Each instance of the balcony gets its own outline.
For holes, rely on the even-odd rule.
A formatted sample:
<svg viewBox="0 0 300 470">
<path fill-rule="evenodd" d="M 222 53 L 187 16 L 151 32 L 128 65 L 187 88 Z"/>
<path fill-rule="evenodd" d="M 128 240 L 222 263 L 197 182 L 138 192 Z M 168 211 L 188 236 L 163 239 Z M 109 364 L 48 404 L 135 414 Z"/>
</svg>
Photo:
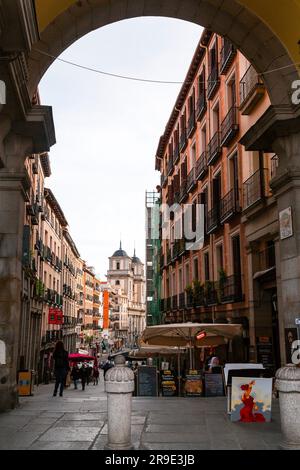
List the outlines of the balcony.
<svg viewBox="0 0 300 470">
<path fill-rule="evenodd" d="M 230 191 L 221 199 L 220 204 L 220 223 L 223 224 L 227 222 L 234 216 L 238 213 L 240 212 L 240 208 L 237 196 L 239 190 L 233 189 Z"/>
<path fill-rule="evenodd" d="M 165 187 L 167 183 L 168 179 L 168 177 L 166 175 L 162 174 L 161 177 L 161 187 Z"/>
<path fill-rule="evenodd" d="M 222 148 L 220 142 L 220 132 L 217 131 L 211 140 L 208 145 L 207 158 L 207 164 L 209 165 L 213 165 L 217 160 L 220 156 L 222 152 Z"/>
<path fill-rule="evenodd" d="M 179 198 L 179 203 L 181 203 L 185 201 L 186 200 L 188 196 L 187 187 L 187 179 L 184 179 L 181 183 L 180 193 Z"/>
<path fill-rule="evenodd" d="M 209 235 L 213 233 L 218 229 L 220 224 L 219 213 L 219 205 L 220 204 L 216 205 L 207 213 L 207 234 Z"/>
<path fill-rule="evenodd" d="M 196 125 L 195 110 L 193 110 L 188 120 L 188 124 L 187 135 L 188 138 L 191 138 L 195 131 L 197 126 Z"/>
<path fill-rule="evenodd" d="M 168 162 L 167 174 L 169 177 L 172 173 L 174 168 L 173 158 L 173 155 L 171 155 Z"/>
<path fill-rule="evenodd" d="M 237 107 L 233 106 L 229 111 L 222 123 L 221 126 L 221 146 L 228 147 L 229 145 L 237 134 L 239 130 Z"/>
<path fill-rule="evenodd" d="M 181 310 L 185 308 L 185 293 L 180 293 L 179 296 L 179 309 L 181 309 Z"/>
<path fill-rule="evenodd" d="M 214 96 L 220 85 L 219 73 L 218 68 L 218 63 L 212 70 L 208 78 L 207 96 L 208 100 L 211 100 Z"/>
<path fill-rule="evenodd" d="M 188 309 L 190 309 L 194 308 L 194 297 L 192 292 L 187 292 L 186 297 L 186 305 Z"/>
<path fill-rule="evenodd" d="M 166 299 L 167 311 L 170 311 L 171 309 L 171 297 L 170 297 Z"/>
<path fill-rule="evenodd" d="M 202 180 L 206 174 L 208 170 L 207 161 L 207 151 L 203 152 L 198 160 L 197 159 L 196 165 L 195 176 L 197 180 Z"/>
<path fill-rule="evenodd" d="M 217 285 L 215 282 L 207 281 L 205 287 L 205 302 L 206 306 L 210 307 L 211 306 L 217 305 L 219 302 L 217 289 Z"/>
<path fill-rule="evenodd" d="M 187 193 L 191 192 L 197 185 L 197 181 L 196 176 L 195 169 L 194 167 L 188 175 L 187 178 L 186 189 Z"/>
<path fill-rule="evenodd" d="M 178 296 L 176 295 L 172 297 L 172 310 L 177 310 L 178 306 Z"/>
<path fill-rule="evenodd" d="M 226 278 L 220 282 L 220 300 L 222 304 L 226 303 L 241 302 L 243 299 L 241 275 L 233 275 Z"/>
<path fill-rule="evenodd" d="M 186 147 L 188 142 L 187 137 L 186 129 L 184 129 L 180 137 L 179 149 L 181 153 L 182 152 L 184 151 Z"/>
<path fill-rule="evenodd" d="M 175 164 L 178 163 L 178 162 L 180 158 L 180 153 L 179 146 L 178 142 L 175 146 L 174 151 L 173 163 Z"/>
<path fill-rule="evenodd" d="M 237 52 L 236 48 L 231 42 L 226 39 L 224 39 L 224 44 L 221 50 L 220 72 L 221 75 L 225 75 L 228 71 L 231 65 L 232 64 Z"/>
<path fill-rule="evenodd" d="M 173 262 L 175 260 L 183 254 L 184 254 L 186 249 L 185 246 L 185 240 L 183 239 L 179 240 L 176 240 L 173 246 L 172 255 Z"/>
<path fill-rule="evenodd" d="M 245 210 L 253 206 L 263 199 L 266 195 L 266 190 L 265 190 L 267 182 L 268 176 L 268 169 L 261 169 L 263 170 L 258 170 L 248 179 L 244 182 L 243 187 L 243 209 Z"/>
<path fill-rule="evenodd" d="M 240 82 L 240 110 L 242 115 L 249 115 L 264 95 L 265 93 L 265 86 L 261 78 L 257 73 L 253 66 L 251 64 L 243 77 Z"/>
<path fill-rule="evenodd" d="M 196 118 L 199 122 L 201 120 L 205 113 L 207 109 L 206 93 L 204 91 L 199 97 L 197 101 L 196 110 Z"/>
</svg>

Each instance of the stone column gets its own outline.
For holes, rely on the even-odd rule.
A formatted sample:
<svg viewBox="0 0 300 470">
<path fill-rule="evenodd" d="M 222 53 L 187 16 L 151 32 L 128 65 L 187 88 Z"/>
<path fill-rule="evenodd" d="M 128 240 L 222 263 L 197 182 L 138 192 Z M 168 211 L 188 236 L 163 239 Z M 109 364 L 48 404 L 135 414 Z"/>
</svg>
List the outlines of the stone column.
<svg viewBox="0 0 300 470">
<path fill-rule="evenodd" d="M 21 266 L 24 218 L 24 193 L 26 186 L 26 181 L 24 169 L 24 160 L 31 143 L 26 139 L 10 133 L 1 147 L 4 152 L 3 159 L 5 167 L 0 169 L 0 339 L 5 350 L 5 360 L 0 361 L 0 411 L 15 407 L 18 401 L 17 384 L 17 364 L 21 308 L 21 294 L 22 272 Z"/>
<path fill-rule="evenodd" d="M 283 365 L 286 364 L 286 358 L 284 337 L 286 328 L 296 328 L 295 319 L 300 316 L 300 134 L 296 133 L 288 136 L 277 138 L 273 144 L 273 148 L 279 157 L 279 165 L 276 177 L 271 182 L 272 189 L 277 201 L 278 214 L 285 209 L 291 207 L 292 213 L 293 235 L 288 238 L 284 239 L 279 238 L 279 247 L 280 257 L 277 261 L 277 276 L 279 280 L 278 286 L 280 290 L 278 296 L 280 300 L 279 307 L 279 320 L 281 328 L 280 334 L 281 338 L 281 354 Z"/>
<path fill-rule="evenodd" d="M 116 357 L 115 362 L 116 366 L 108 371 L 105 378 L 105 390 L 108 395 L 108 442 L 106 446 L 106 450 L 129 450 L 133 449 L 131 438 L 131 420 L 132 398 L 132 394 L 134 390 L 134 374 L 132 370 L 125 366 L 125 357 L 121 355 Z"/>
<path fill-rule="evenodd" d="M 300 368 L 293 365 L 288 365 L 288 366 L 278 370 L 276 376 L 276 381 L 275 385 L 279 393 L 281 424 L 283 439 L 281 446 L 283 449 L 292 450 L 300 450 Z"/>
</svg>

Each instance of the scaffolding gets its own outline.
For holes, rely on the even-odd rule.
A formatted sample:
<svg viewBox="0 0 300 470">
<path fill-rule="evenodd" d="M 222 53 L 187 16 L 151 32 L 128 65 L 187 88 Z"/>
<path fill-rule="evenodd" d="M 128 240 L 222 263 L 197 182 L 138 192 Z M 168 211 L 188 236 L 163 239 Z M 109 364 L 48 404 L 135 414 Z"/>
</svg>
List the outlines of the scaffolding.
<svg viewBox="0 0 300 470">
<path fill-rule="evenodd" d="M 161 301 L 161 284 L 160 261 L 161 243 L 159 233 L 160 211 L 160 203 L 161 201 L 159 193 L 153 191 L 151 192 L 146 192 L 146 198 L 145 202 L 146 210 L 146 276 L 147 322 L 147 326 L 151 326 L 161 324 L 161 314 L 160 309 Z"/>
</svg>

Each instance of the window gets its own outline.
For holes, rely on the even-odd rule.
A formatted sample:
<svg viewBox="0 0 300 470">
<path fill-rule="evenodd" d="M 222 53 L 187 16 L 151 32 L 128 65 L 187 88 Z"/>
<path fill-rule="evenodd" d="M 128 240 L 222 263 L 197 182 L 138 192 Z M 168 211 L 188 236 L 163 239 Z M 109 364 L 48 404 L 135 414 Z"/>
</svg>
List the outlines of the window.
<svg viewBox="0 0 300 470">
<path fill-rule="evenodd" d="M 121 263 L 117 262 L 117 268 L 115 269 L 120 270 L 120 264 Z"/>
<path fill-rule="evenodd" d="M 118 279 L 116 282 L 117 287 L 118 286 L 120 286 L 120 281 Z"/>
<path fill-rule="evenodd" d="M 219 107 L 219 103 L 217 103 L 217 104 L 212 111 L 212 138 L 215 134 L 215 133 L 219 131 L 220 127 L 220 118 Z"/>
<path fill-rule="evenodd" d="M 190 283 L 190 279 L 189 264 L 186 264 L 185 267 L 185 286 L 187 287 Z"/>
<path fill-rule="evenodd" d="M 194 168 L 195 167 L 196 159 L 196 144 L 194 143 L 191 149 L 190 158 L 190 169 Z"/>
<path fill-rule="evenodd" d="M 209 281 L 210 279 L 210 275 L 209 258 L 209 254 L 207 251 L 204 255 L 204 275 L 205 281 Z"/>
<path fill-rule="evenodd" d="M 223 270 L 223 245 L 221 244 L 216 247 L 216 261 L 217 277 L 219 277 L 220 271 L 221 270 Z"/>
<path fill-rule="evenodd" d="M 201 154 L 206 151 L 207 141 L 207 135 L 206 126 L 204 126 L 201 130 L 200 147 L 201 150 L 200 153 Z"/>
<path fill-rule="evenodd" d="M 183 290 L 182 274 L 182 269 L 180 268 L 178 272 L 178 282 L 179 292 L 180 294 Z"/>
<path fill-rule="evenodd" d="M 230 109 L 235 106 L 236 106 L 237 102 L 236 86 L 236 82 L 235 75 L 233 75 L 227 84 L 227 97 L 228 109 Z"/>
<path fill-rule="evenodd" d="M 194 258 L 193 263 L 193 278 L 194 280 L 198 280 L 199 278 L 199 271 L 198 258 Z"/>
<path fill-rule="evenodd" d="M 232 256 L 233 270 L 233 274 L 240 278 L 241 275 L 241 262 L 240 243 L 240 237 L 241 236 L 237 235 L 232 237 Z"/>
</svg>

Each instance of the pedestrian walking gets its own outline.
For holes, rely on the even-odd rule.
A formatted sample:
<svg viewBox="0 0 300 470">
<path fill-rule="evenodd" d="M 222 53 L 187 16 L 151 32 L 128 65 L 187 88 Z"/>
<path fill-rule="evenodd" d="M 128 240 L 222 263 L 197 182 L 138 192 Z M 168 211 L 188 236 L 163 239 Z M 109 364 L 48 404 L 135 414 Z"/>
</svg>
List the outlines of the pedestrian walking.
<svg viewBox="0 0 300 470">
<path fill-rule="evenodd" d="M 85 389 L 86 381 L 87 378 L 86 373 L 86 368 L 84 364 L 82 364 L 82 366 L 79 370 L 79 376 L 81 380 L 82 387 L 82 391 L 86 390 Z"/>
<path fill-rule="evenodd" d="M 58 394 L 62 397 L 63 395 L 64 387 L 67 374 L 70 368 L 68 358 L 68 352 L 64 349 L 64 345 L 62 341 L 58 341 L 56 344 L 55 349 L 53 354 L 53 358 L 55 362 L 55 376 L 56 380 L 55 385 L 53 396 L 57 396 L 58 389 L 60 389 Z"/>
<path fill-rule="evenodd" d="M 98 385 L 99 379 L 99 370 L 97 366 L 95 368 L 94 366 L 93 373 L 93 385 Z"/>
<path fill-rule="evenodd" d="M 106 374 L 109 369 L 113 367 L 113 364 L 109 361 L 107 360 L 103 367 L 103 374 L 105 379 Z"/>
<path fill-rule="evenodd" d="M 77 364 L 73 366 L 71 374 L 71 377 L 73 381 L 74 385 L 74 389 L 77 389 L 77 383 L 80 377 L 80 371 L 78 366 Z"/>
</svg>

